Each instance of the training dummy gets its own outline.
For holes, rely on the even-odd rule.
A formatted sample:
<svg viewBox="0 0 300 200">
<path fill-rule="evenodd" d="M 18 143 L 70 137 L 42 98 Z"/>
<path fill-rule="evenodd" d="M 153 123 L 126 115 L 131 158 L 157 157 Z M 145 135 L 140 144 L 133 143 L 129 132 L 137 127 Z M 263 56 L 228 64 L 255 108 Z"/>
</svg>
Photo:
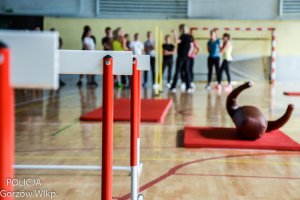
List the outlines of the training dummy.
<svg viewBox="0 0 300 200">
<path fill-rule="evenodd" d="M 254 84 L 251 82 L 247 82 L 235 89 L 230 93 L 227 99 L 226 106 L 228 113 L 236 126 L 237 133 L 241 138 L 249 140 L 255 140 L 261 137 L 264 133 L 272 131 L 277 129 L 283 126 L 289 119 L 292 113 L 294 106 L 290 104 L 287 109 L 284 115 L 278 119 L 274 121 L 267 121 L 261 111 L 257 108 L 253 106 L 237 106 L 237 98 L 240 93 L 244 90 L 252 86 Z"/>
</svg>

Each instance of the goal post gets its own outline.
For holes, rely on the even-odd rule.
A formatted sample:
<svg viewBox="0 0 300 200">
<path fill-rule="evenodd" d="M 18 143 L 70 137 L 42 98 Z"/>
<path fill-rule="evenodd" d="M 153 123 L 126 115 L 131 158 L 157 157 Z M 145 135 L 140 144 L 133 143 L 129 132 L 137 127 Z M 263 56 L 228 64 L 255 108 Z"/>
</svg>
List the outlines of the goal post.
<svg viewBox="0 0 300 200">
<path fill-rule="evenodd" d="M 195 60 L 195 68 L 197 68 L 197 65 L 202 65 L 206 66 L 207 49 L 207 42 L 209 39 L 209 32 L 214 29 L 217 30 L 218 38 L 219 36 L 220 40 L 224 32 L 231 34 L 232 42 L 234 47 L 233 52 L 233 61 L 232 66 L 233 74 L 237 77 L 247 79 L 255 78 L 259 80 L 263 79 L 269 81 L 270 84 L 274 84 L 276 77 L 276 29 L 273 27 L 191 27 L 190 30 L 198 44 L 200 44 L 202 51 L 198 57 L 198 60 Z M 207 72 L 202 70 L 207 69 L 202 67 L 201 67 L 201 71 L 197 70 L 194 75 L 206 75 Z M 264 65 L 263 69 L 259 66 Z M 207 77 L 202 77 L 203 80 Z M 264 70 L 262 72 L 258 70 Z"/>
</svg>

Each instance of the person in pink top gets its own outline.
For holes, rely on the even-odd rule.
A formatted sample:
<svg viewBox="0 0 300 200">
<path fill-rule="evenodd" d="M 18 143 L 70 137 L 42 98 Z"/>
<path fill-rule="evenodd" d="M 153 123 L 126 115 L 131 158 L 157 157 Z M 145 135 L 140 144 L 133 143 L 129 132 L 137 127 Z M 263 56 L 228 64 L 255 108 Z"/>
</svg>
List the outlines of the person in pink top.
<svg viewBox="0 0 300 200">
<path fill-rule="evenodd" d="M 195 88 L 194 79 L 194 60 L 196 55 L 200 52 L 200 48 L 196 42 L 193 36 L 192 37 L 192 41 L 190 47 L 189 55 L 188 56 L 190 61 L 189 62 L 189 69 L 191 80 L 191 87 L 194 88 Z"/>
<path fill-rule="evenodd" d="M 188 53 L 189 63 L 188 69 L 191 79 L 191 85 L 190 85 L 192 89 L 195 89 L 196 87 L 194 83 L 194 59 L 196 55 L 200 52 L 200 48 L 196 42 L 193 36 L 193 31 L 191 28 L 190 33 L 192 40 L 190 44 L 190 48 Z M 184 91 L 185 91 L 186 86 L 185 83 L 185 79 L 184 81 L 185 75 L 183 69 L 181 72 L 181 90 Z"/>
</svg>

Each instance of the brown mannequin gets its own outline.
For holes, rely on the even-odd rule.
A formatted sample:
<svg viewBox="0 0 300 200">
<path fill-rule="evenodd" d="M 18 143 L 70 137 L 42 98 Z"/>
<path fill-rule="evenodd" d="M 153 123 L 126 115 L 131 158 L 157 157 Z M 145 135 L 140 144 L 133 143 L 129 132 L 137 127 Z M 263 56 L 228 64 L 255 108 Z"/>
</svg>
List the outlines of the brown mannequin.
<svg viewBox="0 0 300 200">
<path fill-rule="evenodd" d="M 284 115 L 280 118 L 274 121 L 267 121 L 259 109 L 253 106 L 245 106 L 239 107 L 237 104 L 237 97 L 243 90 L 249 88 L 254 84 L 251 82 L 247 82 L 235 89 L 230 93 L 227 99 L 226 106 L 228 112 L 236 126 L 237 132 L 243 139 L 254 140 L 259 138 L 266 132 L 272 131 L 277 129 L 283 126 L 289 119 L 295 106 L 289 104 L 287 109 Z"/>
</svg>

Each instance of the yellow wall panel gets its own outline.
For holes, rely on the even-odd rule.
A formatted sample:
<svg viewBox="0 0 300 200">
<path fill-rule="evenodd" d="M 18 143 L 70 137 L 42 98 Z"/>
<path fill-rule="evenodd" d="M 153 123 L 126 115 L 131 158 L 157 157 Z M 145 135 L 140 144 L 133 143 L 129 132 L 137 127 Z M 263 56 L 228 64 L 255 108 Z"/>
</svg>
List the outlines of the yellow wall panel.
<svg viewBox="0 0 300 200">
<path fill-rule="evenodd" d="M 121 26 L 125 32 L 130 34 L 132 39 L 134 33 L 139 32 L 141 41 L 146 40 L 146 33 L 149 29 L 154 32 L 156 26 L 165 33 L 171 33 L 172 28 L 178 30 L 178 25 L 181 23 L 185 23 L 190 26 L 201 27 L 276 27 L 277 53 L 279 55 L 300 55 L 300 21 L 248 21 L 226 20 L 206 20 L 186 19 L 182 20 L 178 19 L 166 20 L 149 20 L 141 19 L 137 20 L 125 19 L 102 19 L 72 18 L 45 18 L 44 23 L 45 29 L 55 28 L 59 31 L 64 42 L 63 49 L 81 49 L 81 43 L 80 39 L 84 25 L 90 25 L 97 40 L 97 49 L 101 49 L 101 39 L 104 35 L 104 29 L 108 26 L 115 28 Z M 270 41 L 270 33 L 268 32 L 261 33 L 251 32 L 240 32 L 230 31 L 230 32 L 234 38 L 253 38 L 253 40 L 241 40 L 234 41 L 235 50 L 233 54 L 269 55 L 271 46 Z M 196 33 L 196 37 L 200 38 L 199 42 L 204 50 L 205 51 L 206 42 L 205 38 L 208 37 L 208 32 L 200 31 Z M 256 38 L 266 38 L 269 40 L 254 40 Z M 223 32 L 219 32 L 220 36 Z"/>
</svg>

